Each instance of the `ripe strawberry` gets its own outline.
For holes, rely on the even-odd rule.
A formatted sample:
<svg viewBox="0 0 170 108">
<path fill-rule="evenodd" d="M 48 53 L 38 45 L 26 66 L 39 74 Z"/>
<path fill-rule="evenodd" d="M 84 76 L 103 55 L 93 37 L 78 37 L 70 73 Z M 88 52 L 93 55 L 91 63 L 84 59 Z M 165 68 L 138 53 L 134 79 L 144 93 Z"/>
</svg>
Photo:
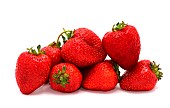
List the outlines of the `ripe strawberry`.
<svg viewBox="0 0 170 108">
<path fill-rule="evenodd" d="M 109 55 L 112 60 L 116 62 L 119 66 L 126 70 L 128 70 L 134 67 L 138 61 L 140 52 L 141 45 L 140 44 L 140 38 L 138 33 L 135 27 L 130 25 L 125 24 L 122 20 L 122 23 L 117 23 L 115 28 L 113 25 L 113 28 L 111 32 L 107 32 L 104 36 L 102 40 L 102 43 L 103 47 L 108 55 Z"/>
<path fill-rule="evenodd" d="M 43 48 L 42 47 L 42 51 L 44 51 L 46 55 L 50 58 L 52 63 L 52 67 L 56 65 L 57 64 L 61 63 L 62 61 L 61 53 L 61 49 L 57 47 L 56 42 L 54 42 L 52 43 L 47 46 Z"/>
<path fill-rule="evenodd" d="M 86 28 L 80 28 L 73 31 L 64 31 L 64 32 L 69 40 L 66 41 L 66 37 L 65 39 L 64 36 L 61 34 L 59 37 L 59 39 L 61 35 L 62 35 L 64 41 L 64 45 L 62 47 L 61 52 L 63 59 L 67 62 L 72 63 L 79 67 L 83 67 L 93 65 L 104 60 L 106 58 L 106 54 L 103 49 L 102 47 L 102 43 L 99 37 L 92 31 Z"/>
<path fill-rule="evenodd" d="M 41 46 L 39 45 L 37 46 L 38 52 L 32 48 L 28 48 L 28 51 L 26 52 L 21 53 L 19 57 L 18 58 L 16 65 L 15 75 L 18 86 L 20 90 L 23 94 L 29 94 L 36 90 L 38 88 L 45 83 L 48 77 L 50 70 L 51 65 L 51 61 L 50 58 L 41 51 Z"/>
<path fill-rule="evenodd" d="M 118 78 L 117 74 L 119 75 L 118 65 L 114 64 L 110 61 L 106 60 L 107 61 L 101 62 L 93 66 L 88 69 L 83 71 L 84 75 L 83 78 L 82 87 L 86 89 L 92 90 L 107 91 L 113 89 L 117 85 L 119 77 Z"/>
<path fill-rule="evenodd" d="M 161 73 L 160 70 L 159 65 L 155 65 L 157 64 L 155 62 L 151 62 L 148 60 L 142 60 L 137 63 L 137 64 L 134 68 L 130 70 L 125 72 L 122 77 L 120 81 L 120 87 L 125 90 L 139 91 L 146 90 L 152 90 L 155 86 L 157 82 L 157 80 L 160 80 L 163 75 L 162 71 Z"/>
<path fill-rule="evenodd" d="M 80 88 L 82 80 L 82 76 L 81 73 L 77 67 L 72 64 L 68 63 L 61 63 L 59 64 L 54 66 L 51 71 L 50 76 L 50 82 L 51 88 L 57 91 L 64 92 L 73 92 Z"/>
</svg>

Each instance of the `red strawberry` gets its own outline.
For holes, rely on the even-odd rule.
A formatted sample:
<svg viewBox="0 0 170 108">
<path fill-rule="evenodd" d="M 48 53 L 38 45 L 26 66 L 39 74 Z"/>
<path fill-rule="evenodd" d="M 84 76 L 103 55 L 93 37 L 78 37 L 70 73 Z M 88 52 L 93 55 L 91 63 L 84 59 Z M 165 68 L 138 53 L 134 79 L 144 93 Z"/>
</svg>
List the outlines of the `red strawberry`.
<svg viewBox="0 0 170 108">
<path fill-rule="evenodd" d="M 51 88 L 57 91 L 64 92 L 73 92 L 80 88 L 82 80 L 82 76 L 81 73 L 77 67 L 72 64 L 68 63 L 61 63 L 59 64 L 54 66 L 51 71 L 50 76 L 50 82 Z"/>
<path fill-rule="evenodd" d="M 118 82 L 118 78 L 117 73 L 119 74 L 118 67 L 118 65 L 113 65 L 112 62 L 107 60 L 107 61 L 102 62 L 95 65 L 91 67 L 87 70 L 84 70 L 83 74 L 84 73 L 85 73 L 83 77 L 82 87 L 86 89 L 92 90 L 107 91 L 112 89 L 116 86 Z"/>
<path fill-rule="evenodd" d="M 151 62 L 148 60 L 141 60 L 141 61 L 137 63 L 137 64 L 134 68 L 130 70 L 125 72 L 122 77 L 120 81 L 120 87 L 125 90 L 139 91 L 146 90 L 152 90 L 155 86 L 157 82 L 157 80 L 160 80 L 163 75 L 162 71 L 161 73 L 160 70 L 159 66 L 158 64 L 157 66 L 155 62 Z"/>
<path fill-rule="evenodd" d="M 104 60 L 106 56 L 106 54 L 103 49 L 102 47 L 102 43 L 99 37 L 92 31 L 86 28 L 80 28 L 75 30 L 73 31 L 75 32 L 69 31 L 64 31 L 64 32 L 69 40 L 66 41 L 62 33 L 59 37 L 59 39 L 61 35 L 62 35 L 63 39 L 65 44 L 62 47 L 61 52 L 63 59 L 67 62 L 72 63 L 79 67 L 83 67 L 88 66 L 95 64 Z"/>
<path fill-rule="evenodd" d="M 61 63 L 62 61 L 61 53 L 61 49 L 57 47 L 56 42 L 54 42 L 49 45 L 43 48 L 42 47 L 42 51 L 44 51 L 47 56 L 51 59 L 52 63 L 52 67 L 56 65 L 57 64 Z"/>
<path fill-rule="evenodd" d="M 50 72 L 51 62 L 50 58 L 41 51 L 41 46 L 39 45 L 37 46 L 38 52 L 32 48 L 28 48 L 28 52 L 22 52 L 18 58 L 16 65 L 15 75 L 18 86 L 20 90 L 23 94 L 29 94 L 36 90 L 38 88 L 45 83 L 48 78 L 49 72 Z"/>
<path fill-rule="evenodd" d="M 141 45 L 140 44 L 140 38 L 138 33 L 135 27 L 130 25 L 128 25 L 123 22 L 121 23 L 117 23 L 115 28 L 113 25 L 113 28 L 111 32 L 107 32 L 104 36 L 102 40 L 102 43 L 103 47 L 108 55 L 110 56 L 112 60 L 116 62 L 119 66 L 126 70 L 128 70 L 134 67 L 138 61 L 140 52 Z"/>
</svg>

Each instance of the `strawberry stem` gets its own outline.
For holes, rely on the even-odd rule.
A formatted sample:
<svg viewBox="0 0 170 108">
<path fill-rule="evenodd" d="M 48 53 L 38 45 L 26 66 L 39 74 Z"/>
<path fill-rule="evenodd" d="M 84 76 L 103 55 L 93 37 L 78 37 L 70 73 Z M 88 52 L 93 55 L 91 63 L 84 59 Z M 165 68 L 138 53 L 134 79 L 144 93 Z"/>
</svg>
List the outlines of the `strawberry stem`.
<svg viewBox="0 0 170 108">
<path fill-rule="evenodd" d="M 128 25 L 124 23 L 124 22 L 123 20 L 120 24 L 119 21 L 116 25 L 114 24 L 112 28 L 112 31 L 114 32 L 120 30 L 121 30 L 126 26 Z"/>
<path fill-rule="evenodd" d="M 45 52 L 41 50 L 41 45 L 38 45 L 37 48 L 37 52 L 35 48 L 34 50 L 33 47 L 29 48 L 27 48 L 28 52 L 28 53 L 33 54 L 37 56 L 41 54 L 45 54 Z"/>
<path fill-rule="evenodd" d="M 63 40 L 63 44 L 64 43 L 68 40 L 74 35 L 72 30 L 66 30 L 63 28 L 64 31 L 61 33 L 59 35 L 56 42 L 57 47 L 60 48 L 61 46 L 61 42 L 59 40 L 61 36 Z"/>
<path fill-rule="evenodd" d="M 65 30 L 64 28 L 63 29 L 64 31 L 62 33 L 59 34 L 58 38 L 57 38 L 57 41 L 55 41 L 51 43 L 48 46 L 51 46 L 51 47 L 57 47 L 57 48 L 61 48 L 61 42 L 59 40 L 61 36 L 63 40 L 63 43 L 65 43 L 67 39 L 67 40 L 70 39 L 73 36 L 73 31 L 70 30 Z M 66 35 L 64 36 L 64 34 Z M 67 36 L 65 37 L 65 36 Z M 68 37 L 66 38 L 66 37 Z"/>
<path fill-rule="evenodd" d="M 154 61 L 150 63 L 150 67 L 151 69 L 155 74 L 158 79 L 158 81 L 161 80 L 162 76 L 163 78 L 163 74 L 160 70 L 162 69 L 158 67 L 160 66 L 155 64 L 157 63 L 155 63 Z"/>
<path fill-rule="evenodd" d="M 66 68 L 65 64 L 62 68 L 62 70 L 58 70 L 58 73 L 55 73 L 52 77 L 55 79 L 52 81 L 58 83 L 56 84 L 61 84 L 61 86 L 65 88 L 65 85 L 70 83 L 69 82 L 68 79 L 69 81 L 69 74 L 66 73 Z"/>
</svg>

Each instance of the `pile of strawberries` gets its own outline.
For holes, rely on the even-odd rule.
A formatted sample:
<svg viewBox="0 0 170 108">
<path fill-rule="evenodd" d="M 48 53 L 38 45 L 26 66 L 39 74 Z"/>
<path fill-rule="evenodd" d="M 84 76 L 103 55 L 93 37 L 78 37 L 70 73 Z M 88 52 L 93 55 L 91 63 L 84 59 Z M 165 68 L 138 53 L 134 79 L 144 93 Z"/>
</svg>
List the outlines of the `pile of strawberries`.
<svg viewBox="0 0 170 108">
<path fill-rule="evenodd" d="M 65 30 L 58 36 L 57 41 L 53 42 L 47 46 L 41 49 L 40 45 L 37 46 L 37 49 L 32 48 L 27 48 L 28 51 L 26 51 L 20 54 L 17 60 L 15 74 L 16 79 L 18 86 L 20 90 L 23 94 L 29 94 L 33 92 L 38 88 L 44 84 L 49 83 L 52 89 L 62 92 L 73 92 L 77 90 L 82 87 L 89 90 L 106 91 L 114 89 L 117 84 L 119 83 L 121 89 L 126 90 L 135 91 L 152 90 L 155 86 L 158 80 L 160 80 L 163 74 L 160 70 L 159 66 L 154 61 L 152 62 L 149 60 L 144 60 L 138 61 L 141 48 L 140 39 L 139 35 L 135 27 L 127 24 L 126 25 L 123 21 L 113 26 L 112 31 L 107 32 L 104 36 L 102 40 L 92 31 L 86 28 L 78 28 L 73 31 L 69 30 Z M 119 66 L 125 70 L 126 70 L 121 77 L 120 75 Z M 105 60 L 107 55 L 112 59 L 110 60 Z"/>
</svg>

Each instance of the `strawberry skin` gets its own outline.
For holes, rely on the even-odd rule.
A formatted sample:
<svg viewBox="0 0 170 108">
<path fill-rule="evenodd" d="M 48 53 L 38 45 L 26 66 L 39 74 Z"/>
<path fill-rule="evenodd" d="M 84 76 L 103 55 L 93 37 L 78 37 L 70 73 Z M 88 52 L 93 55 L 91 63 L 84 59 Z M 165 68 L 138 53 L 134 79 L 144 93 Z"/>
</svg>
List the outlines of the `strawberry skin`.
<svg viewBox="0 0 170 108">
<path fill-rule="evenodd" d="M 125 90 L 136 91 L 141 91 L 146 90 L 144 91 L 152 90 L 155 86 L 158 80 L 160 80 L 163 74 L 163 73 L 158 70 L 160 70 L 159 65 L 157 66 L 154 61 L 153 63 L 148 60 L 142 60 L 137 63 L 137 64 L 134 68 L 130 70 L 125 72 L 122 76 L 121 80 L 120 81 L 120 87 Z"/>
<path fill-rule="evenodd" d="M 43 48 L 42 47 L 42 51 L 44 51 L 46 55 L 50 58 L 52 63 L 52 67 L 56 65 L 57 64 L 61 63 L 62 61 L 61 53 L 61 49 L 54 46 L 47 46 Z"/>
<path fill-rule="evenodd" d="M 51 61 L 49 57 L 47 55 L 43 54 L 39 54 L 37 55 L 31 54 L 28 52 L 24 52 L 19 55 L 16 65 L 15 75 L 18 86 L 20 90 L 23 94 L 29 94 L 36 90 L 38 88 L 45 83 L 48 78 L 50 70 L 51 65 Z"/>
<path fill-rule="evenodd" d="M 106 52 L 113 61 L 115 62 L 121 67 L 126 70 L 128 70 L 134 67 L 138 61 L 141 47 L 140 42 L 140 38 L 138 33 L 135 27 L 133 26 L 124 24 L 124 22 L 120 23 L 119 23 L 115 26 L 118 28 L 113 28 L 113 31 L 109 32 L 106 33 L 103 38 L 102 41 L 103 48 L 104 48 Z M 121 27 L 118 29 L 119 25 Z"/>
<path fill-rule="evenodd" d="M 71 93 L 69 92 L 73 92 L 80 88 L 82 80 L 82 75 L 78 68 L 74 65 L 69 63 L 61 63 L 59 64 L 54 66 L 51 71 L 50 76 L 50 81 L 49 79 L 51 87 L 51 88 L 57 91 Z"/>
<path fill-rule="evenodd" d="M 102 61 L 106 58 L 106 54 L 102 47 L 102 43 L 99 37 L 92 31 L 86 28 L 80 28 L 75 30 L 71 39 L 67 40 L 65 44 L 62 47 L 61 52 L 63 59 L 67 62 L 72 63 L 79 67 L 83 67 L 92 65 Z"/>
<path fill-rule="evenodd" d="M 92 31 L 86 28 L 79 28 L 75 30 L 74 29 L 74 33 L 73 38 L 79 37 L 83 39 L 87 44 L 93 47 L 94 47 L 103 53 L 104 53 L 102 46 L 102 43 L 99 37 Z"/>
<path fill-rule="evenodd" d="M 83 70 L 83 79 L 82 86 L 83 88 L 91 90 L 104 91 L 112 90 L 117 85 L 118 81 L 118 77 L 115 70 L 114 71 L 113 65 L 110 60 L 109 62 L 107 59 L 107 61 L 101 62 L 93 66 L 86 70 Z"/>
</svg>

